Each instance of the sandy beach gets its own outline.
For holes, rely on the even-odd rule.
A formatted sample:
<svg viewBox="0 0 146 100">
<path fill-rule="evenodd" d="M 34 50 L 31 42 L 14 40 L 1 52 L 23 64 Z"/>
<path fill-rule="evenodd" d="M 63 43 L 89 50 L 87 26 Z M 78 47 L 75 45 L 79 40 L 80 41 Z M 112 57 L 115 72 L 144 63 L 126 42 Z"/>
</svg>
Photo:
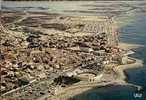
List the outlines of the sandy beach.
<svg viewBox="0 0 146 100">
<path fill-rule="evenodd" d="M 114 90 L 113 86 L 112 85 L 127 86 L 135 88 L 135 89 L 140 87 L 141 88 L 140 86 L 128 83 L 127 82 L 127 72 L 126 74 L 125 70 L 135 68 L 141 68 L 143 67 L 143 63 L 142 60 L 141 60 L 134 58 L 129 57 L 128 59 L 135 60 L 135 63 L 123 65 L 120 65 L 113 68 L 113 69 L 117 75 L 118 77 L 117 79 L 109 81 L 110 82 L 101 82 L 97 81 L 93 82 L 81 82 L 73 85 L 62 90 L 53 97 L 52 96 L 51 100 L 68 100 L 68 98 L 72 97 L 81 93 L 83 93 L 87 91 L 90 91 L 91 89 L 96 87 L 97 89 L 97 91 L 104 91 Z M 142 47 L 142 45 L 133 44 L 121 43 L 119 44 L 120 48 L 127 50 L 135 48 Z M 117 90 L 121 90 L 125 88 L 120 87 L 116 87 Z M 46 96 L 41 97 L 43 98 L 38 98 L 41 100 L 43 100 L 48 97 Z M 100 87 L 105 87 L 101 89 L 100 88 Z M 111 85 L 111 88 L 110 86 Z M 99 90 L 98 89 L 99 87 Z"/>
</svg>

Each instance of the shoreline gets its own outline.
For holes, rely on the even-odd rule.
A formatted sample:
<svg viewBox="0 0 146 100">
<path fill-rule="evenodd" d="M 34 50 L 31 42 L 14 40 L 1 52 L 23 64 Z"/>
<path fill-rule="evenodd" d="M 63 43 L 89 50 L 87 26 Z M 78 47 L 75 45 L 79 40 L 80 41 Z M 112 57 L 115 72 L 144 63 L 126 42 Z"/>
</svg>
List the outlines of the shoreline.
<svg viewBox="0 0 146 100">
<path fill-rule="evenodd" d="M 20 15 L 17 15 L 17 13 L 3 13 L 3 19 L 9 17 L 11 21 L 5 21 L 4 25 L 12 23 L 3 33 L 3 50 L 2 48 L 4 54 L 7 54 L 6 50 L 7 50 L 6 46 L 9 46 L 10 49 L 12 49 L 11 54 L 15 56 L 9 60 L 4 59 L 3 63 L 7 62 L 6 65 L 9 68 L 11 67 L 12 69 L 6 69 L 4 65 L 3 71 L 9 71 L 3 75 L 3 84 L 7 80 L 6 75 L 11 76 L 11 72 L 14 77 L 16 82 L 16 83 L 11 85 L 18 87 L 22 87 L 18 84 L 26 85 L 30 83 L 32 79 L 39 79 L 35 85 L 35 83 L 25 87 L 25 93 L 22 88 L 16 89 L 17 91 L 7 92 L 7 91 L 15 89 L 14 87 L 10 88 L 6 88 L 9 86 L 3 86 L 3 91 L 8 93 L 3 98 L 28 98 L 36 99 L 44 95 L 51 96 L 51 97 L 55 95 L 54 93 L 56 85 L 57 85 L 54 80 L 57 79 L 67 71 L 72 71 L 76 67 L 86 69 L 91 69 L 94 73 L 94 71 L 98 72 L 102 71 L 102 66 L 105 56 L 107 59 L 106 53 L 112 49 L 110 48 L 104 48 L 108 45 L 115 45 L 116 40 L 111 42 L 112 39 L 117 37 L 113 34 L 115 31 L 113 28 L 115 23 L 110 21 L 107 16 L 92 16 L 94 17 L 86 16 L 75 17 L 73 16 L 56 16 L 30 13 L 30 15 L 24 12 Z M 82 51 L 71 50 L 67 49 L 72 47 L 85 47 Z M 96 54 L 90 53 L 90 46 L 93 48 L 101 52 L 98 52 Z M 19 57 L 14 55 L 14 47 L 16 47 L 15 51 L 17 51 L 17 55 L 21 55 Z M 52 82 L 49 87 L 49 80 L 40 80 L 49 78 Z M 26 81 L 26 84 L 19 83 L 19 80 Z M 108 37 L 108 34 L 112 34 L 114 37 Z M 17 59 L 15 63 L 12 62 L 14 58 Z M 11 42 L 7 44 L 7 38 Z M 19 24 L 19 27 L 12 27 L 16 25 Z M 2 24 L 0 28 L 5 29 Z M 99 54 L 99 57 L 103 59 L 97 58 L 97 54 Z M 16 71 L 11 71 L 11 70 L 18 68 Z M 19 90 L 19 95 L 16 94 L 18 90 Z M 109 26 L 104 25 L 106 22 Z M 19 42 L 17 38 L 21 38 Z M 98 68 L 96 67 L 97 63 L 99 66 Z M 19 68 L 25 67 L 25 69 L 21 69 Z M 103 31 L 108 31 L 104 34 Z M 99 50 L 103 50 L 105 52 L 102 52 Z M 63 40 L 60 42 L 60 38 Z M 86 40 L 87 44 L 84 44 Z M 97 48 L 97 42 L 99 47 Z M 23 56 L 21 52 L 24 52 Z M 100 26 L 105 26 L 103 28 Z M 4 84 L 9 84 L 9 82 Z M 21 64 L 18 62 L 21 61 Z M 110 30 L 112 27 L 112 31 Z M 16 32 L 13 34 L 11 33 Z"/>
<path fill-rule="evenodd" d="M 62 92 L 59 89 L 59 93 L 52 96 L 50 97 L 57 97 L 57 99 L 59 94 L 60 96 L 60 92 L 62 97 L 63 95 L 63 93 L 61 93 L 64 91 L 65 92 L 64 95 L 68 95 L 68 93 L 71 95 L 73 95 L 69 93 L 77 93 L 78 95 L 78 92 L 83 93 L 80 91 L 85 90 L 86 92 L 86 89 L 91 89 L 91 88 L 96 86 L 100 88 L 101 87 L 109 87 L 110 89 L 110 85 L 122 85 L 120 86 L 126 85 L 136 88 L 140 87 L 133 84 L 128 83 L 126 80 L 127 76 L 125 70 L 132 68 L 138 68 L 143 66 L 142 63 L 142 61 L 138 59 L 128 57 L 131 59 L 136 61 L 135 63 L 123 65 L 119 65 L 115 67 L 113 68 L 115 69 L 112 68 L 116 74 L 112 73 L 106 75 L 111 75 L 110 77 L 105 75 L 105 76 L 100 78 L 100 79 L 93 82 L 92 80 L 92 82 L 86 81 L 82 81 L 74 84 L 65 88 L 64 87 Z M 141 45 L 131 44 L 125 44 L 127 43 L 121 44 L 120 42 L 119 46 L 121 49 L 126 50 L 126 49 L 129 50 L 135 48 L 141 47 Z M 40 100 L 44 100 L 45 98 L 49 98 L 48 96 L 50 95 L 46 94 L 42 96 L 40 96 L 42 97 L 38 99 Z M 23 19 L 22 17 L 22 20 L 17 20 L 14 22 L 22 22 L 25 18 Z M 87 19 L 87 18 L 84 20 L 88 20 L 90 21 L 91 19 L 94 20 L 91 18 Z M 68 92 L 68 89 L 72 91 L 73 92 Z M 69 35 L 64 33 L 63 33 L 63 35 Z M 118 78 L 113 77 L 116 76 L 117 74 Z M 45 33 L 50 34 L 48 31 Z M 56 93 L 56 89 L 55 87 L 55 91 Z M 35 15 L 34 17 L 36 17 Z M 48 25 L 50 25 L 49 23 Z M 76 35 L 75 33 L 74 35 Z M 82 33 L 81 35 L 83 35 Z M 38 70 L 40 70 L 39 68 Z M 79 92 L 78 90 L 79 88 Z M 52 91 L 54 91 L 53 89 Z M 56 28 L 57 30 L 57 27 Z M 74 30 L 73 31 L 74 33 Z M 106 92 L 106 89 L 105 90 Z M 77 92 L 74 92 L 75 91 Z"/>
<path fill-rule="evenodd" d="M 81 80 L 81 83 L 78 83 L 68 87 L 64 89 L 59 93 L 55 95 L 52 98 L 51 96 L 51 100 L 60 100 L 64 99 L 65 100 L 70 97 L 72 97 L 86 91 L 90 90 L 90 89 L 95 87 L 100 88 L 102 87 L 103 88 L 103 92 L 104 90 L 105 92 L 107 87 L 111 89 L 112 90 L 113 88 L 109 86 L 115 85 L 128 86 L 135 88 L 136 89 L 141 88 L 143 87 L 134 84 L 128 83 L 127 78 L 128 78 L 127 74 L 125 70 L 127 70 L 135 68 L 139 68 L 143 67 L 143 63 L 142 60 L 130 57 L 127 58 L 130 59 L 135 60 L 135 63 L 123 65 L 119 65 L 113 68 L 114 72 L 117 74 L 118 78 L 114 80 L 112 79 L 111 81 L 103 82 L 105 81 L 101 82 L 103 81 L 97 82 L 98 81 L 92 82 L 84 82 L 83 80 L 83 85 Z M 135 48 L 142 47 L 142 45 L 132 44 L 124 43 L 119 43 L 120 48 L 127 50 Z M 43 100 L 47 98 L 47 96 L 44 96 L 42 97 L 36 100 Z M 87 86 L 84 84 L 88 84 Z M 75 92 L 72 91 L 77 91 Z M 122 44 L 122 46 L 120 45 Z M 77 84 L 77 88 L 76 86 Z"/>
<path fill-rule="evenodd" d="M 118 78 L 122 80 L 128 79 L 127 78 L 127 73 L 124 71 L 127 70 L 134 68 L 141 68 L 143 66 L 142 62 L 143 61 L 135 58 L 128 57 L 131 59 L 135 60 L 135 63 L 131 64 L 121 65 L 119 66 L 114 68 L 114 71 L 118 73 L 120 77 Z"/>
<path fill-rule="evenodd" d="M 85 92 L 95 87 L 100 88 L 104 88 L 101 90 L 106 91 L 106 88 L 110 88 L 108 89 L 113 90 L 112 86 L 116 85 L 127 86 L 132 87 L 136 89 L 139 88 L 143 88 L 140 86 L 128 83 L 125 79 L 127 79 L 127 76 L 125 70 L 133 68 L 137 68 L 142 67 L 141 60 L 137 59 L 135 59 L 137 62 L 133 64 L 123 65 L 121 65 L 118 67 L 115 68 L 119 68 L 120 66 L 120 69 L 117 69 L 115 70 L 119 76 L 119 78 L 118 79 L 114 81 L 115 80 L 108 82 L 99 82 L 99 83 L 95 81 L 96 82 L 89 82 L 85 83 L 84 81 L 83 85 L 81 81 L 81 83 L 73 85 L 64 89 L 58 94 L 52 97 L 51 100 L 67 100 L 67 98 L 72 97 L 79 94 L 83 92 Z M 47 96 L 44 96 L 38 99 L 36 100 L 45 100 L 43 99 L 47 98 Z M 140 65 L 139 66 L 139 67 L 136 66 Z M 77 85 L 77 87 L 75 86 Z M 119 87 L 118 89 L 120 89 Z M 87 84 L 89 85 L 86 85 Z"/>
</svg>

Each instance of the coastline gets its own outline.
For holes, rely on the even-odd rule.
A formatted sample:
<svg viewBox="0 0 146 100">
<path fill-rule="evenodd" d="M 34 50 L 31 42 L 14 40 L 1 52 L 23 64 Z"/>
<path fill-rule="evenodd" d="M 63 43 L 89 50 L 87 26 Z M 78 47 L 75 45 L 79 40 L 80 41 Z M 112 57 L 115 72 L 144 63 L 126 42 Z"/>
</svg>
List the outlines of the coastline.
<svg viewBox="0 0 146 100">
<path fill-rule="evenodd" d="M 134 68 L 138 68 L 141 67 L 139 68 L 143 67 L 143 61 L 139 59 L 130 57 L 128 55 L 128 59 L 133 60 L 135 63 L 123 65 L 119 65 L 119 66 L 114 68 L 114 71 L 118 73 L 120 77 L 119 78 L 119 79 L 124 80 L 127 78 L 127 72 L 126 74 L 125 70 Z M 119 43 L 119 47 L 122 49 L 126 50 L 130 50 L 142 47 L 145 47 L 142 45 L 135 44 L 123 43 Z"/>
<path fill-rule="evenodd" d="M 58 16 L 50 15 L 43 15 L 31 13 L 29 16 L 25 11 L 22 15 L 14 16 L 18 14 L 12 12 L 10 13 L 3 12 L 5 16 L 12 18 L 12 23 L 17 24 L 19 23 L 20 27 L 14 27 L 10 26 L 7 30 L 3 32 L 3 41 L 4 45 L 3 49 L 5 54 L 5 43 L 8 47 L 10 44 L 7 45 L 6 39 L 13 39 L 11 43 L 16 44 L 18 53 L 21 56 L 18 59 L 22 61 L 22 67 L 24 62 L 25 63 L 28 64 L 27 68 L 21 69 L 24 79 L 20 76 L 15 77 L 17 75 L 19 70 L 14 71 L 14 72 L 10 69 L 8 73 L 12 72 L 15 75 L 12 75 L 18 80 L 27 81 L 26 85 L 30 83 L 32 79 L 38 79 L 38 83 L 34 84 L 34 83 L 29 86 L 25 86 L 25 94 L 21 87 L 15 91 L 6 93 L 3 97 L 12 98 L 31 98 L 35 99 L 44 95 L 50 96 L 54 95 L 54 91 L 56 91 L 56 86 L 55 82 L 49 86 L 49 80 L 45 80 L 41 84 L 42 79 L 51 78 L 53 81 L 57 77 L 59 77 L 64 74 L 66 70 L 71 70 L 78 66 L 83 68 L 86 67 L 89 69 L 91 68 L 94 71 L 98 72 L 103 71 L 102 66 L 105 55 L 110 49 L 104 48 L 107 43 L 113 44 L 113 46 L 115 41 L 111 42 L 112 37 L 108 37 L 107 38 L 108 34 L 114 33 L 113 24 L 107 17 L 97 16 L 93 17 L 89 16 L 82 16 L 78 17 L 68 16 L 61 16 L 63 17 Z M 96 54 L 91 54 L 88 45 L 95 49 L 100 50 L 104 50 L 104 55 L 99 57 L 103 59 L 98 59 Z M 71 51 L 73 50 L 66 50 L 71 47 L 84 47 L 84 41 L 88 42 L 85 47 L 88 47 L 88 49 L 85 48 L 83 52 Z M 3 86 L 3 90 L 7 91 L 15 89 L 12 86 L 9 90 Z M 20 66 L 19 62 L 15 62 L 17 66 L 13 66 L 12 65 L 13 69 Z M 7 64 L 9 68 L 12 63 L 4 60 L 4 62 L 9 62 L 5 64 Z M 26 51 L 22 57 L 20 52 L 23 48 L 23 52 Z M 16 37 L 22 39 L 23 41 L 18 42 Z M 104 23 L 106 23 L 110 26 L 100 27 L 104 26 Z M 19 90 L 19 94 L 17 97 L 15 93 Z M 4 75 L 3 83 L 7 79 Z M 87 86 L 82 84 L 78 84 L 79 86 L 84 85 L 81 87 Z M 98 46 L 99 48 L 94 44 L 100 43 Z M 98 69 L 96 66 L 97 64 L 100 65 Z M 103 33 L 106 29 L 107 33 Z M 62 38 L 62 42 L 60 42 L 60 38 Z M 15 58 L 15 55 L 12 51 L 12 53 Z M 14 49 L 12 46 L 11 48 L 13 51 Z M 9 21 L 4 24 L 10 23 Z M 6 69 L 4 66 L 3 71 Z M 93 27 L 87 27 L 91 25 Z M 14 30 L 15 34 L 12 34 Z M 4 34 L 8 32 L 10 34 Z M 81 63 L 84 65 L 78 65 Z M 47 75 L 49 71 L 49 77 Z M 111 32 L 110 28 L 113 29 Z M 30 61 L 26 61 L 26 59 L 29 60 Z M 4 28 L 2 24 L 2 28 Z M 98 34 L 96 34 L 98 30 Z M 106 84 L 108 83 L 102 82 Z M 16 85 L 18 84 L 14 84 L 14 86 Z M 11 31 L 8 30 L 11 29 Z M 30 54 L 27 53 L 30 52 Z M 46 90 L 46 92 L 43 91 Z M 69 29 L 68 27 L 69 24 Z M 66 42 L 67 39 L 67 44 Z"/>
<path fill-rule="evenodd" d="M 100 81 L 100 82 L 94 81 L 94 82 L 87 82 L 85 83 L 83 82 L 83 83 L 81 82 L 81 83 L 78 83 L 66 88 L 66 89 L 63 89 L 63 91 L 61 92 L 61 94 L 60 93 L 54 96 L 58 98 L 58 95 L 60 95 L 63 96 L 63 93 L 62 92 L 64 91 L 65 93 L 64 94 L 67 95 L 67 96 L 64 97 L 70 96 L 68 95 L 69 92 L 68 89 L 71 90 L 72 92 L 69 93 L 75 93 L 78 94 L 78 91 L 79 93 L 82 93 L 82 91 L 86 91 L 86 89 L 88 90 L 88 89 L 94 88 L 95 86 L 98 86 L 100 88 L 100 87 L 105 87 L 106 89 L 108 87 L 110 88 L 110 85 L 115 85 L 115 84 L 118 84 L 118 85 L 130 85 L 130 86 L 139 87 L 132 84 L 127 83 L 126 78 L 127 78 L 127 76 L 125 72 L 126 69 L 130 69 L 130 68 L 139 68 L 139 67 L 142 67 L 142 61 L 138 59 L 132 58 L 129 57 L 130 59 L 135 60 L 136 62 L 132 64 L 120 65 L 120 66 L 117 66 L 114 68 L 114 72 L 116 72 L 117 75 L 119 76 L 115 81 L 114 78 L 111 79 L 111 81 L 103 81 L 102 82 Z M 126 44 L 126 43 L 122 44 L 122 46 L 121 45 L 118 46 L 123 49 L 127 49 L 128 50 L 136 48 L 141 47 L 141 45 L 136 45 L 136 44 Z M 75 89 L 79 89 L 79 91 Z M 56 99 L 53 99 L 53 100 L 56 100 Z M 71 87 L 73 87 L 72 89 Z M 105 91 L 107 90 L 105 89 Z M 73 92 L 72 90 L 74 90 Z M 76 92 L 74 92 L 76 90 Z M 41 99 L 38 99 L 41 100 Z M 76 87 L 74 88 L 74 87 Z M 71 95 L 72 96 L 72 94 Z M 107 77 L 108 78 L 108 77 Z M 112 88 L 111 88 L 112 89 Z M 43 99 L 42 99 L 43 100 Z M 62 100 L 62 99 L 61 99 Z"/>
<path fill-rule="evenodd" d="M 101 91 L 106 91 L 107 88 L 111 90 L 115 90 L 114 89 L 112 86 L 116 85 L 127 86 L 135 88 L 136 91 L 138 88 L 142 88 L 141 86 L 135 85 L 127 82 L 127 78 L 128 78 L 127 74 L 125 70 L 131 69 L 134 68 L 139 68 L 143 67 L 143 63 L 142 60 L 130 57 L 128 57 L 128 59 L 135 60 L 135 63 L 123 65 L 120 65 L 113 68 L 114 72 L 117 74 L 118 78 L 114 80 L 105 82 L 106 81 L 101 82 L 103 81 L 97 82 L 99 81 L 91 82 L 81 82 L 73 85 L 64 89 L 60 92 L 52 97 L 51 100 L 66 100 L 71 97 L 72 97 L 81 93 L 89 90 L 96 87 L 99 88 L 103 87 L 102 88 Z M 135 48 L 142 47 L 142 45 L 133 44 L 123 43 L 119 43 L 120 48 L 127 50 L 133 49 Z M 47 98 L 47 94 L 46 96 L 44 96 L 38 99 L 39 100 L 43 100 Z M 118 88 L 116 88 L 120 90 L 122 88 L 120 87 Z"/>
</svg>

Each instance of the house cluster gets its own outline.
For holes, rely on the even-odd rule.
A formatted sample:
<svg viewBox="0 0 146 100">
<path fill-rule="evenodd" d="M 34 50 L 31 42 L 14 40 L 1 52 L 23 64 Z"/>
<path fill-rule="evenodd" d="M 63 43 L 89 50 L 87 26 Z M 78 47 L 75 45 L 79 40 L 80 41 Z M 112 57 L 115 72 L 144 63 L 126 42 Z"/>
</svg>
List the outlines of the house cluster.
<svg viewBox="0 0 146 100">
<path fill-rule="evenodd" d="M 38 18 L 36 13 L 34 18 L 32 15 L 24 20 L 14 21 L 16 23 L 11 22 L 10 29 L 8 26 L 8 32 L 15 33 L 15 34 L 6 33 L 1 31 L 0 37 L 0 41 L 1 49 L 0 47 L 1 82 L 1 93 L 5 93 L 9 91 L 31 83 L 32 80 L 39 79 L 49 79 L 53 76 L 59 76 L 60 74 L 69 70 L 72 71 L 77 68 L 84 70 L 93 71 L 94 73 L 98 73 L 102 72 L 105 66 L 113 61 L 115 56 L 118 59 L 117 53 L 118 55 L 119 49 L 117 43 L 118 41 L 116 31 L 113 24 L 112 20 L 111 20 L 106 17 L 96 17 L 84 16 L 78 17 L 64 16 L 60 16 L 52 18 L 53 15 L 47 15 L 46 14 L 39 17 Z M 34 19 L 32 24 L 36 24 L 40 26 L 31 25 L 31 27 L 30 19 Z M 4 13 L 3 20 L 8 16 Z M 43 23 L 39 20 L 43 20 L 44 18 L 45 22 Z M 8 25 L 7 21 L 5 21 L 4 25 Z M 17 26 L 12 28 L 11 26 Z M 49 16 L 47 17 L 42 17 L 44 16 Z M 31 92 L 34 93 L 36 92 Z"/>
</svg>

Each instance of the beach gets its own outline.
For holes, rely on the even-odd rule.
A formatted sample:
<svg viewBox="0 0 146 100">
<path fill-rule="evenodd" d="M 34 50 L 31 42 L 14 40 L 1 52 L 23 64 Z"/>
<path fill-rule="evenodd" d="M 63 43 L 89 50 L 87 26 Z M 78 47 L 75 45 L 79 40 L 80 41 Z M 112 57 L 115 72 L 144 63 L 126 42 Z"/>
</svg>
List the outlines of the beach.
<svg viewBox="0 0 146 100">
<path fill-rule="evenodd" d="M 96 91 L 105 91 L 109 90 L 114 91 L 113 86 L 114 88 L 114 84 L 116 88 L 117 90 L 121 90 L 124 88 L 120 87 L 120 85 L 123 86 L 127 86 L 135 88 L 136 91 L 137 88 L 141 88 L 141 86 L 136 85 L 128 83 L 127 81 L 128 77 L 126 72 L 125 71 L 125 70 L 130 69 L 137 68 L 141 68 L 143 67 L 143 63 L 142 60 L 141 60 L 134 58 L 130 58 L 130 57 L 128 58 L 136 61 L 134 62 L 136 63 L 123 65 L 117 66 L 116 65 L 114 69 L 113 67 L 114 72 L 117 74 L 118 78 L 114 79 L 114 78 L 112 79 L 111 77 L 112 80 L 106 82 L 106 77 L 104 80 L 104 74 L 103 76 L 100 80 L 93 82 L 83 82 L 85 81 L 76 84 L 72 86 L 62 90 L 50 100 L 68 100 L 68 98 L 73 97 L 81 93 L 83 93 L 87 91 L 92 91 L 92 88 L 96 88 L 95 92 Z M 141 45 L 130 44 L 122 43 L 121 44 L 123 45 L 120 45 L 122 49 L 129 50 L 135 48 L 141 47 Z M 39 99 L 43 99 L 42 100 L 48 97 L 46 96 L 43 97 Z M 117 85 L 119 85 L 119 88 L 117 87 L 116 86 Z M 102 88 L 102 89 L 99 88 L 103 87 Z M 82 98 L 81 96 L 80 100 Z"/>
</svg>

